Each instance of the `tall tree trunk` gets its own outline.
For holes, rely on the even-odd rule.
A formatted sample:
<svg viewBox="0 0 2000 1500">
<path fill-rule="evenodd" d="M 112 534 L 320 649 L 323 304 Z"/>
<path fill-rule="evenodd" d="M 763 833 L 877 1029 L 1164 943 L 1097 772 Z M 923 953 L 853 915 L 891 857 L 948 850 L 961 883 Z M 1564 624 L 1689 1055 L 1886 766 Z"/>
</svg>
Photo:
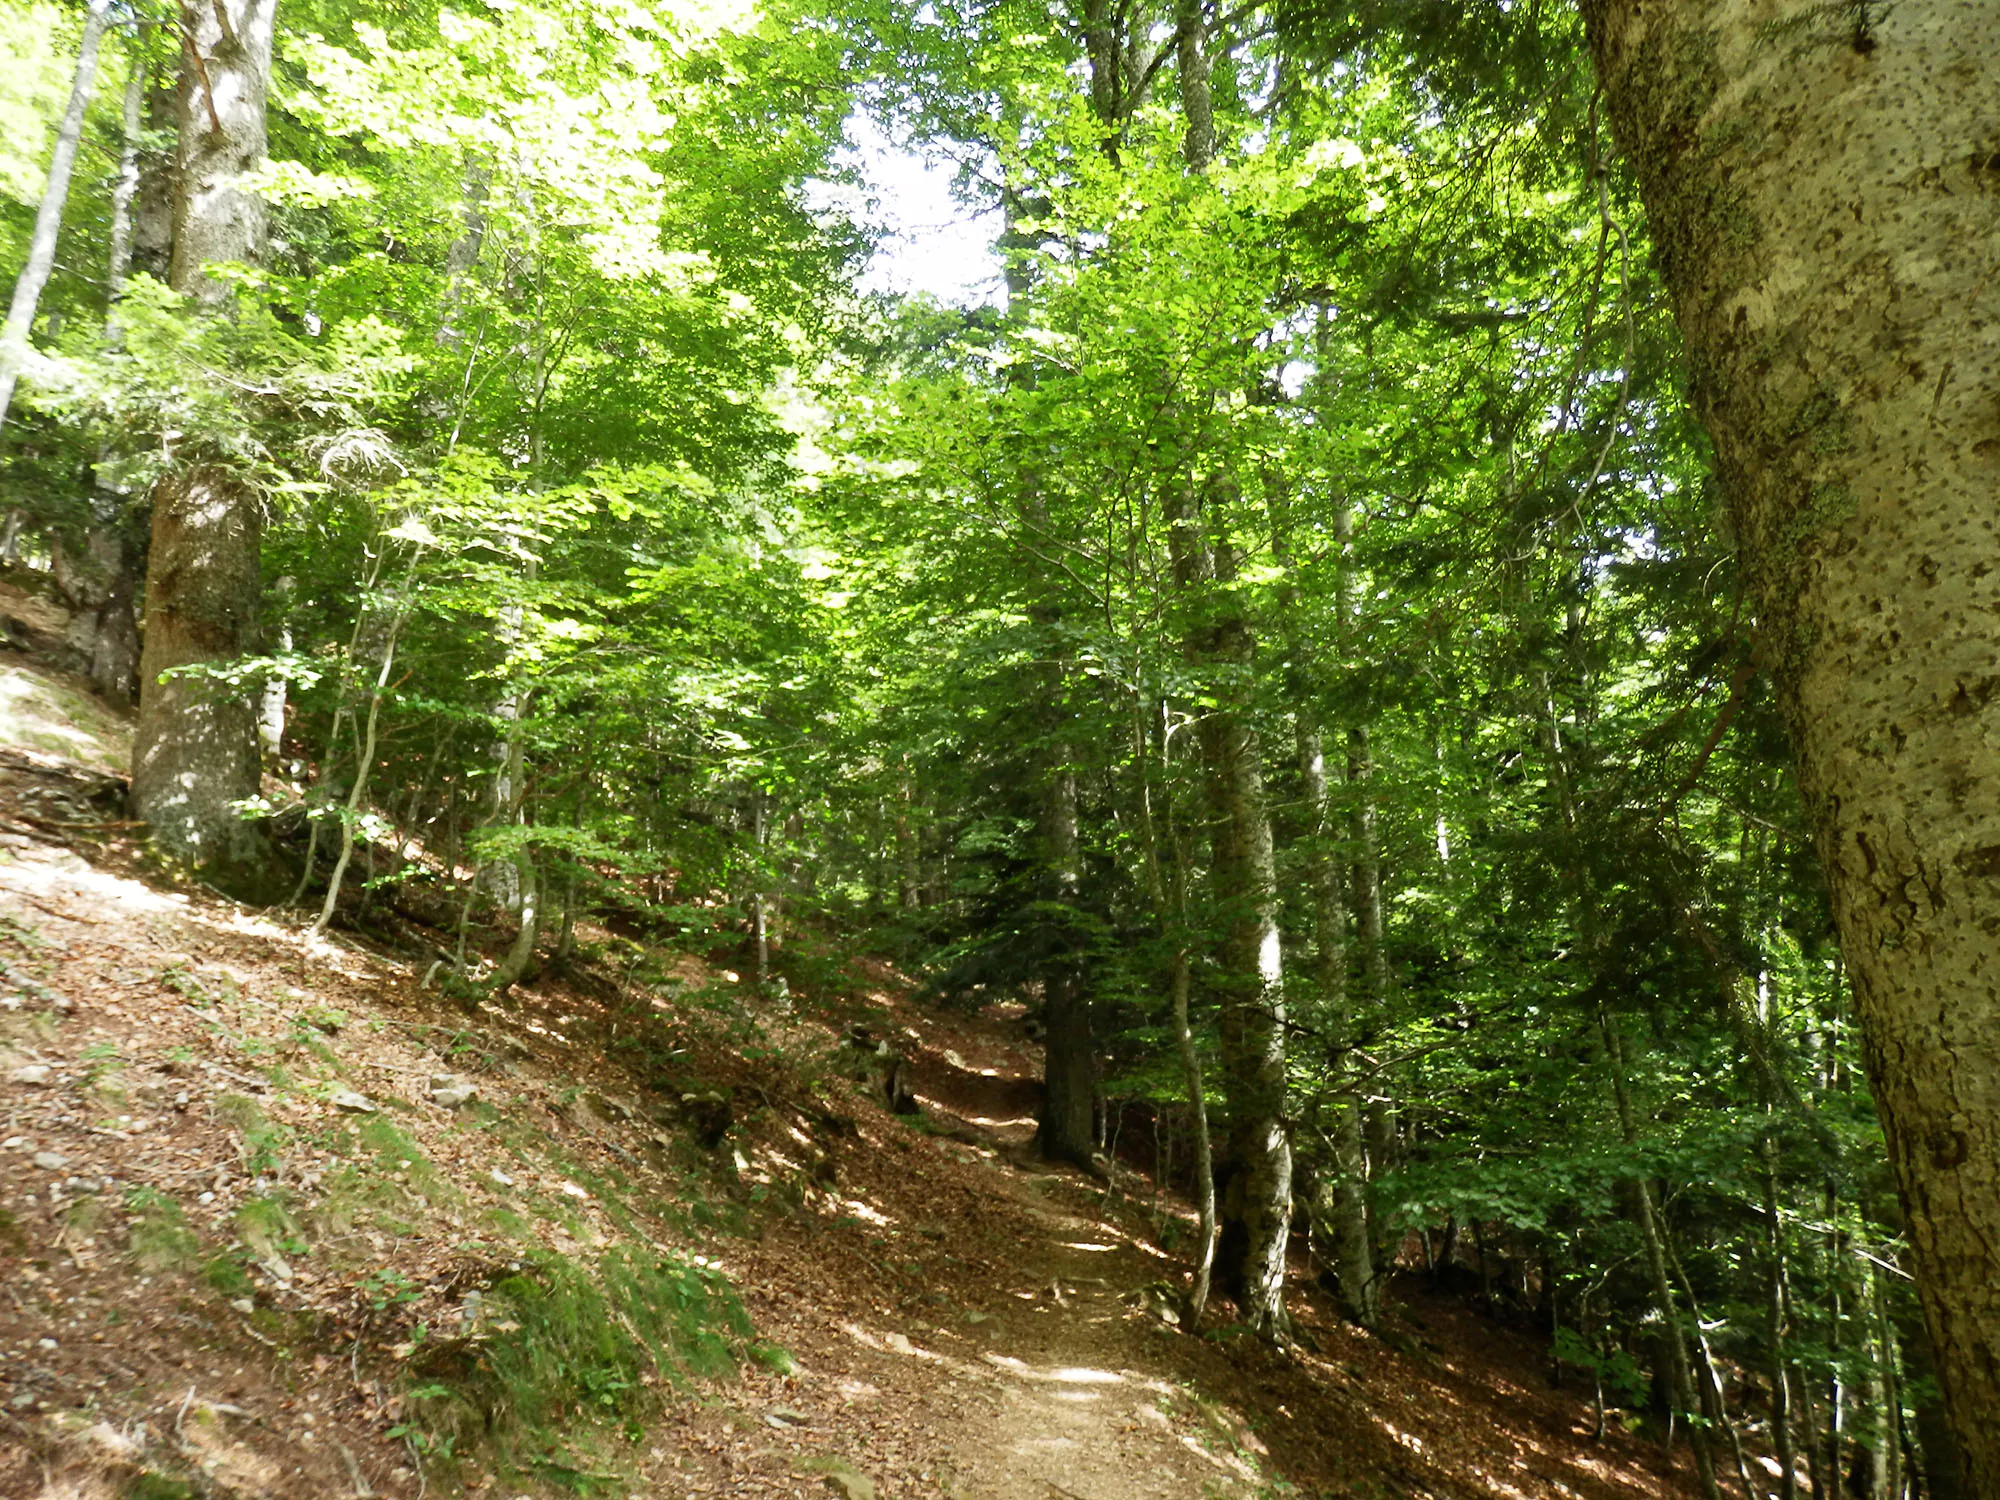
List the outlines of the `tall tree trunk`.
<svg viewBox="0 0 2000 1500">
<path fill-rule="evenodd" d="M 121 109 L 121 148 L 118 174 L 111 197 L 107 270 L 107 299 L 113 310 L 130 272 L 133 248 L 133 207 L 141 179 L 143 113 L 151 71 L 142 44 L 134 37 Z"/>
<path fill-rule="evenodd" d="M 1315 1213 L 1314 1233 L 1326 1232 L 1342 1315 L 1360 1326 L 1373 1329 L 1380 1316 L 1380 1289 L 1369 1213 L 1362 1099 L 1353 1083 L 1359 1072 L 1356 1031 L 1348 980 L 1348 908 L 1343 887 L 1346 873 L 1335 841 L 1338 812 L 1333 803 L 1322 732 L 1317 721 L 1311 669 L 1316 653 L 1298 623 L 1295 589 L 1288 583 L 1279 594 L 1298 765 L 1309 826 L 1304 862 L 1313 920 L 1313 988 L 1334 1085 L 1326 1139 L 1332 1156 L 1322 1206 Z M 1265 486 L 1271 510 L 1274 558 L 1281 566 L 1295 567 L 1289 497 L 1282 483 L 1270 475 Z"/>
<path fill-rule="evenodd" d="M 1097 1072 L 1088 994 L 1080 968 L 1072 919 L 1081 880 L 1076 774 L 1062 734 L 1064 661 L 1053 653 L 1042 669 L 1035 693 L 1041 733 L 1037 784 L 1040 897 L 1047 911 L 1041 922 L 1053 931 L 1052 949 L 1043 965 L 1044 1023 L 1044 1098 L 1038 1136 L 1038 1146 L 1046 1157 L 1089 1167 L 1096 1152 L 1095 1116 Z M 1052 609 L 1037 612 L 1045 625 L 1052 627 L 1058 617 Z"/>
<path fill-rule="evenodd" d="M 1217 1270 L 1246 1324 L 1278 1337 L 1289 1329 L 1283 1294 L 1292 1197 L 1291 1151 L 1286 1122 L 1285 1012 L 1274 847 L 1265 801 L 1258 740 L 1239 686 L 1207 710 L 1197 723 L 1212 831 L 1211 883 L 1222 934 L 1218 947 L 1219 1028 L 1229 1127 Z M 1190 630 L 1187 655 L 1196 667 L 1225 668 L 1239 684 L 1254 666 L 1255 640 L 1235 596 L 1215 590 L 1235 580 L 1234 551 L 1224 534 L 1209 537 L 1190 482 L 1183 481 L 1169 531 L 1175 581 L 1192 609 L 1206 618 Z"/>
<path fill-rule="evenodd" d="M 1369 1211 L 1363 1101 L 1349 1082 L 1358 1072 L 1354 1027 L 1347 994 L 1347 956 L 1340 862 L 1330 847 L 1332 811 L 1321 735 L 1301 717 L 1297 729 L 1299 764 L 1307 802 L 1317 824 L 1308 869 L 1314 915 L 1317 990 L 1326 1013 L 1325 1024 L 1337 1088 L 1330 1139 L 1333 1161 L 1329 1211 L 1334 1268 L 1342 1314 L 1362 1327 L 1374 1328 L 1380 1316 L 1380 1290 Z"/>
<path fill-rule="evenodd" d="M 1228 666 L 1238 686 L 1201 717 L 1199 729 L 1212 821 L 1212 884 L 1225 934 L 1219 947 L 1219 1028 L 1229 1119 L 1227 1188 L 1222 1206 L 1218 1269 L 1247 1326 L 1275 1337 L 1289 1332 L 1283 1288 L 1292 1201 L 1292 1160 L 1286 1121 L 1285 1013 L 1274 846 L 1265 802 L 1259 744 L 1240 685 L 1254 668 L 1255 640 L 1238 596 L 1213 589 L 1236 581 L 1234 550 L 1221 525 L 1210 534 L 1191 474 L 1171 483 L 1175 506 L 1167 518 L 1175 586 L 1206 619 L 1191 629 L 1187 653 L 1196 666 Z M 1216 144 L 1204 21 L 1199 0 L 1177 0 L 1177 58 L 1186 128 L 1184 156 L 1189 173 L 1204 174 L 1212 163 Z"/>
<path fill-rule="evenodd" d="M 110 13 L 110 0 L 91 0 L 85 18 L 70 98 L 58 128 L 45 186 L 30 239 L 28 256 L 16 282 L 7 316 L 0 326 L 0 426 L 4 426 L 17 380 L 28 353 L 29 341 L 40 297 L 52 272 L 71 177 L 80 142 L 85 113 L 93 91 L 100 42 Z"/>
<path fill-rule="evenodd" d="M 2000 735 L 2000 510 L 1992 503 L 2000 448 L 2000 277 L 1991 273 L 2000 233 L 2000 59 L 1989 5 L 1950 0 L 1828 6 L 1810 0 L 1585 0 L 1589 37 L 1617 135 L 1636 168 L 1667 285 L 1696 368 L 1695 402 L 1711 434 L 1768 661 L 1791 725 L 1804 793 L 1854 984 L 1868 1063 L 1903 1201 L 1918 1284 L 1971 1497 L 2000 1498 L 2000 972 L 2000 940 L 1990 919 L 2000 882 L 2000 782 L 1991 747 Z"/>
<path fill-rule="evenodd" d="M 1798 1500 L 1793 1418 L 1788 1375 L 1790 1324 L 1784 1237 L 1779 1211 L 1777 1142 L 1768 1127 L 1759 1144 L 1764 1229 L 1766 1326 L 1770 1396 L 1770 1423 L 1774 1456 L 1779 1467 L 1779 1500 Z"/>
<path fill-rule="evenodd" d="M 1912 1419 L 1926 1500 L 1965 1500 L 1976 1493 L 1967 1487 L 1955 1432 L 1944 1407 L 1924 1323 L 1908 1299 L 1901 1299 L 1891 1314 L 1905 1378 L 1911 1397 Z"/>
<path fill-rule="evenodd" d="M 73 611 L 69 641 L 84 659 L 92 686 L 109 701 L 128 706 L 138 701 L 140 642 L 137 620 L 138 597 L 143 585 L 145 540 L 126 497 L 99 487 L 94 490 L 81 550 L 74 547 L 59 533 L 51 540 L 52 572 Z M 122 140 L 119 172 L 111 199 L 107 267 L 106 339 L 115 344 L 120 336 L 117 303 L 132 268 L 135 202 L 142 178 L 144 109 L 150 74 L 143 48 L 135 39 L 122 104 Z M 99 452 L 100 465 L 111 455 L 108 445 Z"/>
<path fill-rule="evenodd" d="M 221 667 L 256 648 L 263 500 L 233 468 L 207 461 L 177 465 L 155 488 L 131 796 L 135 814 L 149 824 L 157 847 L 204 870 L 216 882 L 247 896 L 275 899 L 271 854 L 259 827 L 242 817 L 234 803 L 257 796 L 260 782 L 255 706 L 248 692 L 197 675 L 162 678 L 177 669 Z M 265 101 L 270 65 L 275 0 L 218 0 L 214 7 L 190 9 L 179 97 L 179 143 L 172 270 L 174 289 L 219 312 L 229 289 L 204 273 L 210 263 L 259 260 L 264 249 L 265 223 L 261 202 L 238 185 L 265 155 Z"/>
<path fill-rule="evenodd" d="M 1217 1234 L 1217 1204 L 1212 1142 L 1204 1081 L 1191 1021 L 1192 956 L 1188 898 L 1190 865 L 1186 837 L 1174 815 L 1171 736 L 1166 703 L 1157 704 L 1165 829 L 1164 838 L 1154 811 L 1144 706 L 1136 691 L 1132 706 L 1132 749 L 1139 782 L 1139 816 L 1147 886 L 1161 931 L 1171 945 L 1169 986 L 1172 1024 L 1187 1098 L 1195 1156 L 1194 1180 L 1198 1225 L 1193 1271 L 1183 1306 L 1183 1327 L 1190 1332 L 1198 1330 L 1210 1293 Z M 1171 1162 L 1155 1169 L 1155 1185 L 1172 1181 Z"/>
</svg>

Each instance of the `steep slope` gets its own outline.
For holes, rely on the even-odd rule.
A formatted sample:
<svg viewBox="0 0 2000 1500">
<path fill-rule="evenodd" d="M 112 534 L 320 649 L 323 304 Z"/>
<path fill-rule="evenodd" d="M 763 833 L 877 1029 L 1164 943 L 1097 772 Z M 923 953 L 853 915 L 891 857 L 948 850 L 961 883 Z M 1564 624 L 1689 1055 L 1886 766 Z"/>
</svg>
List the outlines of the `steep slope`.
<svg viewBox="0 0 2000 1500">
<path fill-rule="evenodd" d="M 1299 1297 L 1306 1342 L 1293 1352 L 1170 1328 L 1159 1292 L 1179 1271 L 1155 1234 L 1178 1211 L 1128 1172 L 1104 1185 L 1029 1160 L 1035 1057 L 1009 1019 L 928 1014 L 881 965 L 854 965 L 811 1002 L 762 999 L 724 968 L 600 929 L 583 935 L 609 962 L 472 1009 L 422 986 L 428 958 L 307 936 L 295 920 L 144 878 L 98 744 L 69 759 L 49 754 L 63 684 L 18 666 L 42 736 L 0 761 L 0 1496 L 527 1495 L 564 1492 L 1098 1500 L 1295 1493 L 1464 1500 L 1682 1495 L 1656 1450 L 1619 1438 L 1592 1443 L 1581 1402 L 1541 1384 L 1535 1349 L 1444 1301 L 1405 1311 L 1399 1353 Z M 857 1025 L 901 1049 L 923 1113 L 890 1113 L 879 1058 L 847 1041 Z"/>
</svg>

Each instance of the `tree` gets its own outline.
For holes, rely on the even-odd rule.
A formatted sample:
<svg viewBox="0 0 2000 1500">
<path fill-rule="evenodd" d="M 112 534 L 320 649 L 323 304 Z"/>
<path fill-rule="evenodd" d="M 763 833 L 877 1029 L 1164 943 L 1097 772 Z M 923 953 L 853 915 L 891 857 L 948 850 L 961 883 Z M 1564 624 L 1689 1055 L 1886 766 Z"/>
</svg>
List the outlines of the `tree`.
<svg viewBox="0 0 2000 1500">
<path fill-rule="evenodd" d="M 2000 235 L 2000 139 L 1994 135 L 2000 71 L 1987 6 L 1926 0 L 1889 6 L 1755 5 L 1738 0 L 1667 6 L 1588 0 L 1588 33 L 1616 133 L 1637 175 L 1694 373 L 1694 400 L 1711 435 L 1756 617 L 1759 654 L 1780 691 L 1865 1033 L 1869 1066 L 1903 1200 L 1925 1314 L 1973 1496 L 2000 1497 L 2000 949 L 1991 915 L 2000 883 L 2000 784 L 1991 753 L 2000 725 L 2000 516 L 1992 506 L 2000 437 L 1992 396 L 2000 377 L 2000 281 L 1990 262 Z"/>
<path fill-rule="evenodd" d="M 242 805 L 258 796 L 261 768 L 253 703 L 248 685 L 216 674 L 257 649 L 264 498 L 235 465 L 202 456 L 173 467 L 154 487 L 131 801 L 159 848 L 206 870 L 216 882 L 248 894 L 276 894 L 269 850 Z M 261 261 L 265 247 L 266 209 L 243 179 L 263 162 L 276 0 L 220 0 L 210 8 L 195 8 L 184 42 L 177 117 L 179 139 L 171 275 L 173 289 L 218 317 L 231 296 L 231 282 L 210 273 L 213 266 Z"/>
<path fill-rule="evenodd" d="M 94 86 L 99 46 L 109 17 L 111 0 L 91 0 L 85 19 L 69 101 L 58 129 L 26 262 L 17 278 L 8 312 L 0 329 L 0 428 L 5 425 L 17 380 L 28 351 L 28 342 L 43 289 L 53 269 L 58 238 L 69 193 L 69 184 L 83 130 L 84 117 Z"/>
</svg>

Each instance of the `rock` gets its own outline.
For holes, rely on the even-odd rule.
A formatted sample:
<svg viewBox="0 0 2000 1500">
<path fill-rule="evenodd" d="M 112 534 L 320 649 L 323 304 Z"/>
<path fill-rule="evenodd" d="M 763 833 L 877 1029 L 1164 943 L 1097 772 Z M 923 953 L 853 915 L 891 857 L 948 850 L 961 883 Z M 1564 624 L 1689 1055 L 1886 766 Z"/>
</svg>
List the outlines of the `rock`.
<svg viewBox="0 0 2000 1500">
<path fill-rule="evenodd" d="M 34 1064 L 19 1067 L 10 1075 L 13 1082 L 24 1085 L 36 1086 L 46 1084 L 52 1075 L 53 1070 L 49 1065 Z"/>
<path fill-rule="evenodd" d="M 685 1093 L 679 1102 L 681 1119 L 703 1149 L 714 1151 L 720 1146 L 734 1124 L 733 1106 L 728 1095 L 717 1091 L 702 1093 Z"/>
<path fill-rule="evenodd" d="M 328 1096 L 328 1101 L 340 1110 L 357 1113 L 374 1113 L 377 1109 L 376 1105 L 366 1097 L 352 1090 L 343 1089 L 335 1091 Z"/>
<path fill-rule="evenodd" d="M 841 1465 L 830 1469 L 823 1476 L 823 1482 L 831 1491 L 847 1500 L 875 1500 L 875 1487 L 871 1479 L 851 1467 Z"/>
<path fill-rule="evenodd" d="M 767 1417 L 782 1425 L 789 1426 L 809 1426 L 811 1419 L 803 1413 L 787 1408 L 772 1408 Z"/>
<path fill-rule="evenodd" d="M 497 1185 L 510 1188 L 515 1186 L 515 1180 L 510 1175 L 498 1168 L 494 1168 L 489 1171 L 489 1178 Z"/>
<path fill-rule="evenodd" d="M 34 1165 L 48 1171 L 61 1171 L 69 1165 L 69 1159 L 58 1153 L 45 1151 L 36 1153 L 32 1158 Z"/>
<path fill-rule="evenodd" d="M 477 1086 L 470 1081 L 458 1078 L 449 1074 L 439 1074 L 431 1077 L 429 1090 L 432 1101 L 446 1108 L 457 1109 L 477 1096 Z"/>
<path fill-rule="evenodd" d="M 255 1308 L 254 1300 L 248 1298 L 242 1298 L 231 1301 L 230 1306 L 239 1313 L 248 1316 L 254 1312 Z"/>
</svg>

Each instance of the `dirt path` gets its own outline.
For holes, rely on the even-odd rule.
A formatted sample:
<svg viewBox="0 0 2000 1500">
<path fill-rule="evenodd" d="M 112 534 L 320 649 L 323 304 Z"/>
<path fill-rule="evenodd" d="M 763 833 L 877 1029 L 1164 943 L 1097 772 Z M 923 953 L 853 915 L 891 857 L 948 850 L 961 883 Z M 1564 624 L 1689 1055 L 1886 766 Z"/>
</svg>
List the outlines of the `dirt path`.
<svg viewBox="0 0 2000 1500">
<path fill-rule="evenodd" d="M 1689 1493 L 1652 1447 L 1627 1438 L 1592 1441 L 1582 1393 L 1547 1389 L 1537 1349 L 1450 1298 L 1407 1285 L 1396 1316 L 1397 1340 L 1420 1348 L 1414 1357 L 1342 1324 L 1301 1287 L 1293 1302 L 1305 1343 L 1281 1352 L 1225 1329 L 1191 1340 L 1161 1318 L 1162 1290 L 1178 1284 L 1179 1262 L 1158 1248 L 1151 1185 L 1124 1173 L 1120 1190 L 1031 1162 L 1034 1051 L 1002 1025 L 926 1014 L 881 994 L 892 1031 L 918 1052 L 919 1123 L 871 1112 L 841 1166 L 834 1202 L 772 1234 L 752 1262 L 763 1286 L 815 1279 L 819 1294 L 754 1305 L 760 1324 L 802 1355 L 797 1373 L 766 1384 L 750 1403 L 810 1418 L 776 1453 L 753 1443 L 733 1485 L 689 1494 L 807 1494 L 798 1476 L 842 1471 L 867 1484 L 846 1500 L 942 1495 L 951 1500 L 1233 1500 L 1293 1493 L 1386 1500 L 1663 1500 Z"/>
<path fill-rule="evenodd" d="M 1238 1446 L 1246 1434 L 1225 1418 L 1204 1422 L 1200 1404 L 1184 1389 L 1162 1344 L 1174 1339 L 1161 1322 L 1127 1299 L 1146 1285 L 1145 1266 L 1133 1266 L 1131 1252 L 1099 1238 L 1104 1226 L 1040 1203 L 1043 1178 L 1008 1185 L 1049 1232 L 1048 1257 L 1034 1270 L 1042 1288 L 1002 1323 L 983 1359 L 1001 1374 L 991 1408 L 955 1445 L 954 1458 L 971 1494 L 985 1500 L 1051 1500 L 1052 1495 L 1097 1500 L 1165 1500 L 1169 1497 L 1242 1492 L 1259 1477 Z"/>
</svg>

